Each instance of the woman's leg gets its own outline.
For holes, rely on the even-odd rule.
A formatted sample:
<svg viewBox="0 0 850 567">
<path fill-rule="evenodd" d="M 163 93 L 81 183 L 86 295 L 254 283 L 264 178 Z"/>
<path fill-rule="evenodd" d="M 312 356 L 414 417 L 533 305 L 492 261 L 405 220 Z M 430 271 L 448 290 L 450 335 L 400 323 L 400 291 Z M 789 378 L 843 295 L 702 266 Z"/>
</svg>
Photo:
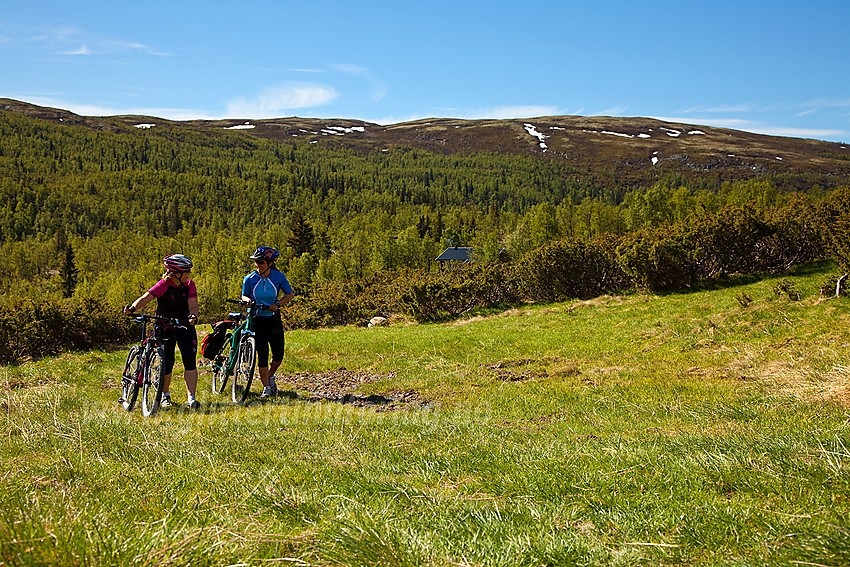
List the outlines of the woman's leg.
<svg viewBox="0 0 850 567">
<path fill-rule="evenodd" d="M 194 327 L 190 327 L 180 331 L 178 342 L 184 367 L 184 378 L 190 399 L 195 397 L 198 376 L 196 359 L 197 349 L 197 334 Z"/>
</svg>

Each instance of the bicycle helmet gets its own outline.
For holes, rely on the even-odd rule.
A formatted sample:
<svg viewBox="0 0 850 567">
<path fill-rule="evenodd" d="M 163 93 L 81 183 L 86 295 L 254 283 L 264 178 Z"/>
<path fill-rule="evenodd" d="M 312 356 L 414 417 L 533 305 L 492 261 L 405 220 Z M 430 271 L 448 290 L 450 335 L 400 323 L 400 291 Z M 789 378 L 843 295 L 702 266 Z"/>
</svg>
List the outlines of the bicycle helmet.
<svg viewBox="0 0 850 567">
<path fill-rule="evenodd" d="M 269 262 L 274 262 L 277 258 L 279 256 L 279 252 L 275 249 L 270 247 L 262 246 L 257 248 L 254 253 L 250 257 L 250 259 L 263 259 Z"/>
<path fill-rule="evenodd" d="M 168 271 L 177 273 L 190 272 L 193 266 L 192 261 L 184 255 L 180 254 L 174 254 L 164 258 L 163 261 L 165 267 Z"/>
</svg>

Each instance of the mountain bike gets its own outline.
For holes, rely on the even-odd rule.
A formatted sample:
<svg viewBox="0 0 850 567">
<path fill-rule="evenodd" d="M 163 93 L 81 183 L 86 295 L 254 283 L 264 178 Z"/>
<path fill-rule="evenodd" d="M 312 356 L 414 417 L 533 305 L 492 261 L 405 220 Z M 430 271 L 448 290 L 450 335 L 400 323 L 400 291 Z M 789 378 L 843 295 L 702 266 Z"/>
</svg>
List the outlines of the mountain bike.
<svg viewBox="0 0 850 567">
<path fill-rule="evenodd" d="M 263 306 L 251 302 L 227 299 L 226 302 L 248 308 L 247 313 L 235 312 L 228 313 L 228 320 L 233 321 L 240 324 L 227 335 L 222 350 L 213 361 L 213 368 L 212 389 L 214 393 L 223 393 L 231 376 L 231 398 L 234 403 L 243 404 L 248 396 L 256 367 L 256 340 L 252 325 L 254 308 Z"/>
<path fill-rule="evenodd" d="M 127 357 L 122 375 L 122 392 L 120 400 L 125 411 L 130 412 L 135 408 L 140 388 L 142 391 L 142 414 L 147 417 L 154 416 L 159 410 L 162 397 L 164 372 L 163 362 L 164 356 L 162 333 L 164 327 L 176 329 L 186 329 L 177 319 L 148 315 L 133 316 L 132 321 L 142 324 L 140 344 L 131 346 Z M 153 332 L 148 334 L 148 323 L 153 323 Z"/>
</svg>

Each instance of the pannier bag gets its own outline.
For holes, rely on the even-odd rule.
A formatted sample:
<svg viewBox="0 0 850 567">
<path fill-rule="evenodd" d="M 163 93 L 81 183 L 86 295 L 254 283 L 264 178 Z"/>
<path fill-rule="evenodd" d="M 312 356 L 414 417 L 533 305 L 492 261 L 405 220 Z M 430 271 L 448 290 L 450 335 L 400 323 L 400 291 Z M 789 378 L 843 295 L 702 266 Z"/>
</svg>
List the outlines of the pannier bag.
<svg viewBox="0 0 850 567">
<path fill-rule="evenodd" d="M 230 321 L 220 321 L 212 324 L 212 331 L 202 338 L 201 345 L 201 355 L 206 359 L 212 360 L 220 353 L 225 343 L 227 331 L 236 327 L 236 322 Z"/>
</svg>

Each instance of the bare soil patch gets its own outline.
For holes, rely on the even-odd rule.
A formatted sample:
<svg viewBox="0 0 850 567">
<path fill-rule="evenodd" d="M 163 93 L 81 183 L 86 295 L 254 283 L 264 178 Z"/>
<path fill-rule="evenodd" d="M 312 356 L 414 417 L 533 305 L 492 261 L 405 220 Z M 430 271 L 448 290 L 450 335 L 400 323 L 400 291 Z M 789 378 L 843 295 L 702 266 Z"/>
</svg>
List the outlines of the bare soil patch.
<svg viewBox="0 0 850 567">
<path fill-rule="evenodd" d="M 314 401 L 323 400 L 366 407 L 373 407 L 379 411 L 396 410 L 406 407 L 424 407 L 431 403 L 415 390 L 394 390 L 377 394 L 365 394 L 356 392 L 362 385 L 372 383 L 395 376 L 394 372 L 386 374 L 364 371 L 353 371 L 340 366 L 335 370 L 324 372 L 302 372 L 294 374 L 279 374 L 276 380 L 279 391 L 278 395 Z"/>
</svg>

